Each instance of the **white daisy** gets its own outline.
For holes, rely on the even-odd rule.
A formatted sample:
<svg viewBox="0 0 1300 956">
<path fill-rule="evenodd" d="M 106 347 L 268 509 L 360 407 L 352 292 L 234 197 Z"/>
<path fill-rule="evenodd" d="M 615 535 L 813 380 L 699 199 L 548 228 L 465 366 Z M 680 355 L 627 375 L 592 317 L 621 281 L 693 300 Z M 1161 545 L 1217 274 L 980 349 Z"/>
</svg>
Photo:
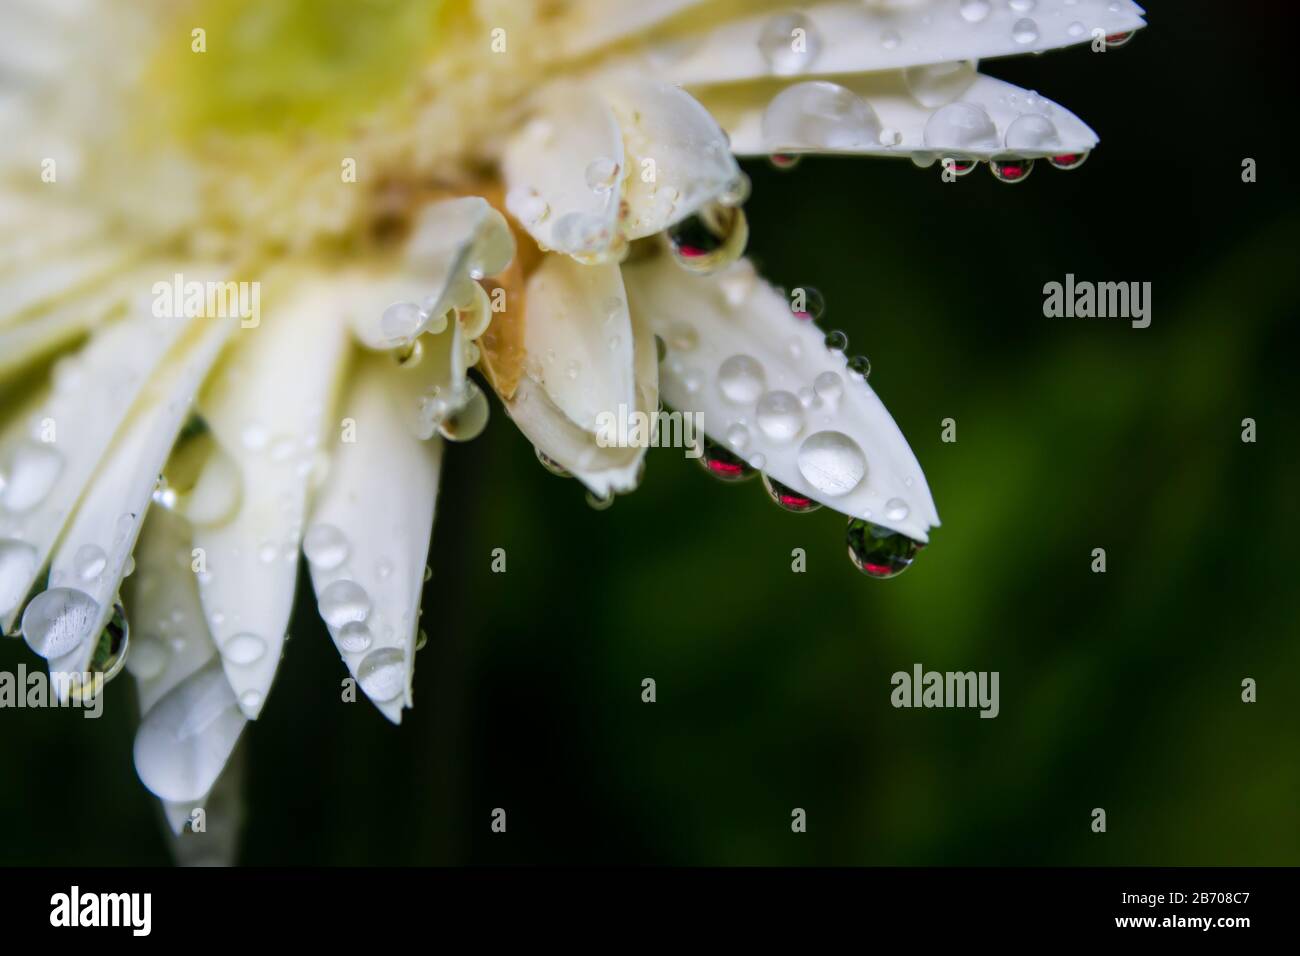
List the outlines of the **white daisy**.
<svg viewBox="0 0 1300 956">
<path fill-rule="evenodd" d="M 289 622 L 300 550 L 307 559 L 321 614 L 357 687 L 394 723 L 411 703 L 418 620 L 444 442 L 471 439 L 487 424 L 488 400 L 468 370 L 475 367 L 548 467 L 574 476 L 600 504 L 638 484 L 646 441 L 609 443 L 610 425 L 649 420 L 660 407 L 701 417 L 709 470 L 730 481 L 760 473 L 772 498 L 794 512 L 825 506 L 848 515 L 850 554 L 867 574 L 887 577 L 905 568 L 939 520 L 923 472 L 866 377 L 869 366 L 815 327 L 815 306 L 764 283 L 744 259 L 746 181 L 736 157 L 770 156 L 785 166 L 805 152 L 906 157 L 957 176 L 984 162 L 1005 182 L 1023 181 L 1037 158 L 1066 169 L 1081 164 L 1098 137 L 1055 102 L 977 72 L 977 60 L 1080 44 L 1119 45 L 1144 23 L 1130 0 L 819 0 L 796 9 L 763 0 L 193 0 L 8 0 L 0 17 L 0 362 L 7 421 L 0 439 L 0 623 L 60 672 L 131 670 L 143 711 L 135 766 L 179 833 L 196 806 L 216 811 L 221 771 L 270 692 Z"/>
</svg>

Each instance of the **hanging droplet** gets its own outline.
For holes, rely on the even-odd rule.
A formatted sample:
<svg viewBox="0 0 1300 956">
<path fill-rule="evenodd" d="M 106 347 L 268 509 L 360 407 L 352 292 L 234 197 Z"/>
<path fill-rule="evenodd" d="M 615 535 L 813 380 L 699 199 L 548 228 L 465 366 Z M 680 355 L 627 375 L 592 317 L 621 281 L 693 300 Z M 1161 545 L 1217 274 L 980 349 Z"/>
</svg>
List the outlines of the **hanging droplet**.
<svg viewBox="0 0 1300 956">
<path fill-rule="evenodd" d="M 853 439 L 839 431 L 822 431 L 814 434 L 803 441 L 797 456 L 797 465 L 804 480 L 817 491 L 826 496 L 837 497 L 850 493 L 859 485 L 865 476 L 867 468 L 865 457 L 861 449 Z"/>
<path fill-rule="evenodd" d="M 768 156 L 769 164 L 779 171 L 788 171 L 794 169 L 799 163 L 802 157 L 799 153 L 774 153 Z"/>
<path fill-rule="evenodd" d="M 752 356 L 742 354 L 730 356 L 721 363 L 718 374 L 718 387 L 725 399 L 733 403 L 745 405 L 751 404 L 758 399 L 765 389 L 766 377 L 763 366 Z"/>
<path fill-rule="evenodd" d="M 47 590 L 38 595 L 27 605 L 22 618 L 22 630 L 24 639 L 33 652 L 46 659 L 57 659 L 74 651 L 88 638 L 100 611 L 100 605 L 88 593 L 71 588 L 59 587 Z"/>
<path fill-rule="evenodd" d="M 826 335 L 824 341 L 825 346 L 829 351 L 836 352 L 844 352 L 848 347 L 849 341 L 845 332 L 837 330 L 833 330 Z"/>
<path fill-rule="evenodd" d="M 342 531 L 330 524 L 316 523 L 308 529 L 303 539 L 303 552 L 310 564 L 321 570 L 332 570 L 338 567 L 346 560 L 349 553 L 348 541 Z"/>
<path fill-rule="evenodd" d="M 822 507 L 820 503 L 776 481 L 764 472 L 762 476 L 762 483 L 770 498 L 778 505 L 788 511 L 795 513 L 809 513 Z"/>
<path fill-rule="evenodd" d="M 741 172 L 726 184 L 724 190 L 718 197 L 718 201 L 726 206 L 740 206 L 749 199 L 751 188 L 751 181 L 745 173 Z"/>
<path fill-rule="evenodd" d="M 869 377 L 871 370 L 871 363 L 868 357 L 864 355 L 856 355 L 849 360 L 848 365 L 849 371 L 865 379 Z"/>
<path fill-rule="evenodd" d="M 417 653 L 426 646 L 428 641 L 428 636 L 426 631 L 422 628 L 417 631 L 416 639 L 414 645 L 414 649 Z"/>
<path fill-rule="evenodd" d="M 418 334 L 427 316 L 415 302 L 399 302 L 388 306 L 381 315 L 380 324 L 380 331 L 387 341 L 395 343 L 406 343 Z"/>
<path fill-rule="evenodd" d="M 438 432 L 444 438 L 451 441 L 462 442 L 473 440 L 483 432 L 487 425 L 490 413 L 490 407 L 487 399 L 481 388 L 473 380 L 467 380 L 465 384 L 468 398 L 460 408 L 442 420 L 438 426 Z"/>
<path fill-rule="evenodd" d="M 344 579 L 335 581 L 326 586 L 319 595 L 318 608 L 322 617 L 331 627 L 340 628 L 349 622 L 366 620 L 371 608 L 371 601 L 364 589 L 354 581 Z"/>
<path fill-rule="evenodd" d="M 1076 169 L 1083 165 L 1090 153 L 1086 152 L 1066 153 L 1048 157 L 1048 161 L 1050 165 L 1059 170 L 1068 171 Z"/>
<path fill-rule="evenodd" d="M 130 628 L 123 606 L 119 603 L 114 605 L 113 613 L 98 641 L 89 663 L 88 670 L 92 676 L 88 685 L 75 682 L 70 686 L 70 695 L 76 699 L 89 700 L 97 696 L 105 685 L 120 673 L 128 659 Z"/>
<path fill-rule="evenodd" d="M 943 171 L 948 172 L 960 177 L 969 174 L 978 164 L 977 160 L 963 158 L 949 157 L 945 157 L 941 162 L 941 167 Z"/>
<path fill-rule="evenodd" d="M 848 554 L 855 567 L 869 576 L 880 579 L 892 578 L 910 566 L 922 547 L 920 543 L 900 533 L 865 520 L 856 518 L 849 521 L 847 532 Z"/>
<path fill-rule="evenodd" d="M 15 447 L 0 474 L 0 505 L 10 512 L 22 513 L 31 510 L 41 503 L 50 492 L 62 472 L 64 462 L 62 454 L 48 443 L 31 441 L 24 441 Z"/>
<path fill-rule="evenodd" d="M 825 301 L 821 292 L 817 289 L 810 286 L 800 286 L 793 289 L 790 294 L 791 311 L 795 318 L 801 321 L 810 321 L 815 322 L 821 319 L 825 312 Z"/>
<path fill-rule="evenodd" d="M 748 228 L 744 213 L 740 208 L 714 203 L 695 215 L 688 217 L 668 229 L 667 236 L 674 258 L 682 267 L 695 274 L 709 274 L 732 264 L 742 256 L 748 237 Z"/>
<path fill-rule="evenodd" d="M 1118 48 L 1128 44 L 1135 34 L 1135 30 L 1128 32 L 1124 32 L 1108 35 L 1105 38 L 1106 46 L 1112 48 Z"/>
<path fill-rule="evenodd" d="M 1011 158 L 996 158 L 990 161 L 989 168 L 995 178 L 1004 183 L 1016 183 L 1024 181 L 1031 174 L 1034 164 L 1034 160 L 1024 158 L 1015 157 Z"/>
<path fill-rule="evenodd" d="M 596 511 L 603 511 L 609 509 L 614 503 L 616 497 L 613 491 L 608 491 L 602 496 L 597 495 L 591 491 L 586 492 L 585 500 L 589 507 Z"/>
<path fill-rule="evenodd" d="M 546 455 L 541 449 L 535 447 L 535 453 L 538 461 L 547 471 L 553 475 L 564 478 L 568 478 L 572 475 L 560 464 Z"/>
<path fill-rule="evenodd" d="M 374 650 L 363 659 L 357 670 L 358 682 L 363 690 L 372 700 L 383 703 L 394 700 L 406 690 L 406 662 L 404 652 L 397 648 L 388 647 Z"/>
<path fill-rule="evenodd" d="M 780 76 L 791 76 L 806 72 L 810 69 L 820 54 L 822 47 L 821 36 L 808 17 L 797 11 L 775 15 L 765 22 L 759 36 L 758 43 L 759 51 L 771 73 Z"/>
<path fill-rule="evenodd" d="M 752 478 L 756 472 L 745 461 L 721 445 L 705 437 L 703 447 L 703 453 L 697 460 L 703 468 L 716 478 L 728 482 L 739 482 Z"/>
</svg>

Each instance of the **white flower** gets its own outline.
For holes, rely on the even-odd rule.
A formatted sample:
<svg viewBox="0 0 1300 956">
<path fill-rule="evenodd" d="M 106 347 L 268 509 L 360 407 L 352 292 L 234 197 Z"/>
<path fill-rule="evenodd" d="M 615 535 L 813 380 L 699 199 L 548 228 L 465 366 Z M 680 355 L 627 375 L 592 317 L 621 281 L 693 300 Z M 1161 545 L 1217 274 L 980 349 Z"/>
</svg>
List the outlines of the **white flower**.
<svg viewBox="0 0 1300 956">
<path fill-rule="evenodd" d="M 1024 180 L 1035 158 L 1072 168 L 1097 144 L 1095 134 L 1064 107 L 975 71 L 977 60 L 1089 42 L 1102 49 L 1142 27 L 1141 10 L 1128 0 L 826 0 L 795 10 L 723 0 L 609 0 L 458 2 L 8 0 L 0 21 L 0 368 L 11 406 L 0 444 L 0 621 L 59 671 L 130 669 L 139 683 L 142 712 L 135 765 L 177 829 L 208 800 L 247 722 L 258 717 L 273 683 L 289 621 L 300 549 L 307 557 L 321 613 L 357 686 L 393 722 L 410 704 L 418 618 L 444 442 L 473 438 L 487 422 L 488 400 L 467 372 L 475 365 L 548 466 L 574 475 L 599 502 L 637 486 L 646 448 L 604 440 L 607 423 L 669 409 L 702 416 L 709 469 L 730 480 L 761 471 L 770 494 L 791 511 L 826 506 L 847 514 L 855 561 L 880 577 L 904 568 L 939 519 L 918 463 L 858 364 L 830 346 L 799 304 L 761 280 L 744 259 L 746 180 L 735 157 L 824 153 L 906 156 L 958 176 L 983 161 L 1004 181 Z M 129 659 L 119 588 L 132 624 Z"/>
</svg>

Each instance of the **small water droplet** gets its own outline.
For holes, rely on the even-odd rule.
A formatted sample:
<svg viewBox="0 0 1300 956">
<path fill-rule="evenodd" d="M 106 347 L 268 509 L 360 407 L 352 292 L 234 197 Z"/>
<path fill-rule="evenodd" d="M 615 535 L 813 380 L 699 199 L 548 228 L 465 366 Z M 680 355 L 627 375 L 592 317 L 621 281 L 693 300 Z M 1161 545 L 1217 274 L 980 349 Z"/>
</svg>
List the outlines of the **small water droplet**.
<svg viewBox="0 0 1300 956">
<path fill-rule="evenodd" d="M 357 670 L 357 679 L 362 689 L 372 700 L 383 703 L 394 700 L 406 690 L 406 661 L 404 652 L 397 648 L 388 647 L 372 651 L 363 659 Z"/>
<path fill-rule="evenodd" d="M 1089 155 L 1087 151 L 1076 153 L 1064 153 L 1048 157 L 1048 161 L 1050 165 L 1059 170 L 1068 171 L 1076 169 L 1083 165 Z"/>
<path fill-rule="evenodd" d="M 718 197 L 718 201 L 726 206 L 739 206 L 748 200 L 751 189 L 751 183 L 749 178 L 745 173 L 741 172 L 726 184 L 723 191 Z"/>
<path fill-rule="evenodd" d="M 257 662 L 265 655 L 267 648 L 266 642 L 260 636 L 250 633 L 239 633 L 226 640 L 222 647 L 222 656 L 227 660 L 236 665 L 250 665 Z"/>
<path fill-rule="evenodd" d="M 380 328 L 382 334 L 389 342 L 407 342 L 417 335 L 427 316 L 415 302 L 400 302 L 389 305 L 381 315 Z"/>
<path fill-rule="evenodd" d="M 309 528 L 303 540 L 303 552 L 310 563 L 315 567 L 322 570 L 332 570 L 338 567 L 346 560 L 349 553 L 349 545 L 342 531 L 330 524 L 318 523 Z"/>
<path fill-rule="evenodd" d="M 693 326 L 683 321 L 676 321 L 668 328 L 667 346 L 675 351 L 684 353 L 693 351 L 698 345 L 699 340 L 697 331 Z"/>
<path fill-rule="evenodd" d="M 795 513 L 809 513 L 820 508 L 821 504 L 810 498 L 776 481 L 764 472 L 762 479 L 763 485 L 769 496 L 776 504 L 788 511 Z"/>
<path fill-rule="evenodd" d="M 428 641 L 428 636 L 426 631 L 422 628 L 417 631 L 416 639 L 414 645 L 414 649 L 417 653 L 426 646 Z"/>
<path fill-rule="evenodd" d="M 974 62 L 967 60 L 912 66 L 904 72 L 905 83 L 913 99 L 926 109 L 935 109 L 953 102 L 973 84 L 977 76 Z"/>
<path fill-rule="evenodd" d="M 813 383 L 813 389 L 816 396 L 832 406 L 837 403 L 843 392 L 843 380 L 839 374 L 829 371 L 818 374 Z"/>
<path fill-rule="evenodd" d="M 729 482 L 739 482 L 754 477 L 755 470 L 742 459 L 711 439 L 705 438 L 702 454 L 697 460 L 703 468 L 716 478 Z"/>
<path fill-rule="evenodd" d="M 1035 43 L 1039 38 L 1039 29 L 1037 24 L 1032 18 L 1021 18 L 1014 23 L 1012 29 L 1012 37 L 1015 42 L 1021 45 L 1027 45 Z"/>
<path fill-rule="evenodd" d="M 892 578 L 908 568 L 922 547 L 920 543 L 899 533 L 862 519 L 851 519 L 848 524 L 847 533 L 848 554 L 854 565 L 865 574 L 878 579 Z"/>
<path fill-rule="evenodd" d="M 810 286 L 801 286 L 792 289 L 790 295 L 791 311 L 795 318 L 801 321 L 810 321 L 815 322 L 821 319 L 825 313 L 825 301 L 821 292 L 817 289 Z"/>
<path fill-rule="evenodd" d="M 899 522 L 906 520 L 910 513 L 910 509 L 907 503 L 901 498 L 891 498 L 886 504 L 885 517 L 889 520 Z"/>
<path fill-rule="evenodd" d="M 793 169 L 798 165 L 802 158 L 801 154 L 795 153 L 774 153 L 768 156 L 768 161 L 771 166 L 780 171 L 788 171 Z"/>
<path fill-rule="evenodd" d="M 538 461 L 548 472 L 559 477 L 567 478 L 572 476 L 561 464 L 547 456 L 541 449 L 535 447 L 535 453 Z"/>
<path fill-rule="evenodd" d="M 490 407 L 486 396 L 476 383 L 471 380 L 466 382 L 466 387 L 468 398 L 459 409 L 443 419 L 438 426 L 439 435 L 448 440 L 459 442 L 469 441 L 479 436 L 486 428 L 490 414 Z"/>
<path fill-rule="evenodd" d="M 865 379 L 869 377 L 871 370 L 871 364 L 869 358 L 864 355 L 858 355 L 851 358 L 848 363 L 848 367 L 849 371 Z"/>
<path fill-rule="evenodd" d="M 1111 48 L 1119 48 L 1128 44 L 1135 34 L 1135 31 L 1106 35 L 1105 39 L 1106 45 Z"/>
<path fill-rule="evenodd" d="M 585 496 L 586 503 L 592 510 L 599 511 L 603 511 L 608 509 L 613 506 L 616 496 L 612 491 L 608 491 L 602 496 L 595 494 L 594 492 L 588 491 Z"/>
<path fill-rule="evenodd" d="M 350 621 L 339 629 L 337 641 L 343 651 L 350 653 L 359 653 L 365 651 L 371 646 L 372 638 L 370 631 L 366 624 L 360 621 Z"/>
<path fill-rule="evenodd" d="M 824 341 L 825 347 L 830 351 L 843 353 L 848 347 L 849 342 L 847 336 L 843 331 L 833 330 L 826 335 Z"/>
<path fill-rule="evenodd" d="M 755 417 L 758 428 L 768 440 L 778 443 L 785 443 L 793 440 L 803 428 L 804 420 L 803 406 L 798 396 L 790 392 L 777 390 L 766 393 L 758 402 Z"/>
<path fill-rule="evenodd" d="M 779 76 L 792 76 L 808 71 L 820 55 L 822 44 L 820 35 L 808 17 L 796 11 L 774 15 L 764 23 L 758 41 L 759 51 L 771 72 Z"/>
<path fill-rule="evenodd" d="M 825 495 L 835 497 L 850 493 L 860 484 L 866 473 L 867 467 L 865 457 L 861 449 L 853 439 L 839 431 L 822 431 L 809 436 L 800 447 L 797 458 L 797 464 L 801 474 L 811 487 Z"/>
<path fill-rule="evenodd" d="M 113 612 L 92 653 L 88 668 L 92 678 L 88 684 L 74 682 L 70 688 L 70 696 L 79 699 L 92 699 L 99 694 L 103 686 L 116 677 L 126 664 L 130 648 L 130 627 L 122 604 L 114 604 Z"/>
<path fill-rule="evenodd" d="M 262 695 L 258 690 L 250 689 L 239 695 L 239 703 L 242 709 L 246 711 L 255 711 L 261 706 L 262 700 Z"/>
<path fill-rule="evenodd" d="M 742 424 L 736 423 L 729 427 L 726 434 L 727 444 L 736 451 L 741 452 L 748 446 L 750 438 L 749 430 Z"/>
<path fill-rule="evenodd" d="M 366 620 L 371 608 L 371 601 L 364 589 L 355 582 L 345 579 L 335 581 L 325 587 L 319 597 L 318 607 L 321 615 L 330 627 L 339 628 L 350 622 Z"/>
<path fill-rule="evenodd" d="M 960 7 L 961 16 L 967 23 L 979 23 L 986 19 L 992 9 L 989 0 L 962 0 Z"/>
<path fill-rule="evenodd" d="M 81 546 L 74 555 L 73 564 L 77 575 L 81 580 L 89 582 L 99 578 L 107 566 L 107 556 L 102 548 L 94 544 L 87 543 Z"/>
<path fill-rule="evenodd" d="M 766 378 L 762 365 L 750 355 L 734 355 L 721 362 L 718 375 L 718 386 L 725 399 L 738 404 L 750 404 L 757 400 L 764 391 Z"/>
</svg>

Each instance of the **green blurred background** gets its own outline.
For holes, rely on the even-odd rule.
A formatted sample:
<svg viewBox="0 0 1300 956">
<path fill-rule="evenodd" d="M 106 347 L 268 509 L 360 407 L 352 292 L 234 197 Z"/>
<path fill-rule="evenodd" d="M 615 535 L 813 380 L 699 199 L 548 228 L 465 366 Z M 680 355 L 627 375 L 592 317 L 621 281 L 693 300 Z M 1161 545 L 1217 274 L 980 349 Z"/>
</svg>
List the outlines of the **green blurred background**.
<svg viewBox="0 0 1300 956">
<path fill-rule="evenodd" d="M 596 861 L 713 864 L 1300 864 L 1300 649 L 1295 608 L 1297 234 L 1295 111 L 1280 91 L 1291 87 L 1295 16 L 1263 3 L 1249 14 L 1214 3 L 1150 3 L 1152 26 L 1127 47 L 1098 56 L 1084 49 L 985 64 L 986 72 L 1053 96 L 1095 126 L 1104 144 L 1080 171 L 1064 174 L 1041 165 L 1023 185 L 1003 186 L 982 169 L 953 185 L 906 162 L 807 160 L 789 174 L 752 164 L 751 251 L 774 282 L 820 288 L 828 304 L 824 325 L 845 330 L 925 468 L 944 523 L 910 571 L 892 582 L 869 581 L 848 563 L 838 514 L 787 515 L 768 502 L 758 483 L 724 487 L 673 450 L 652 454 L 643 488 L 603 513 L 588 509 L 578 485 L 549 476 L 497 406 L 488 433 L 448 455 L 424 608 L 430 641 L 417 660 L 415 709 L 394 729 L 370 706 L 339 701 L 344 668 L 304 592 L 272 700 L 245 738 L 247 818 L 239 861 L 250 864 L 391 864 Z M 153 804 L 132 771 L 133 690 L 125 676 L 108 687 L 104 719 L 85 722 L 78 711 L 0 713 L 0 864 L 160 864 L 170 860 Z M 981 721 L 973 710 L 893 710 L 889 675 L 918 661 L 930 669 L 1000 671 L 1001 716 Z M 1140 331 L 1119 320 L 1044 319 L 1041 286 L 1068 273 L 1095 281 L 1152 281 L 1153 325 Z M 0 668 L 36 663 L 19 641 L 2 641 Z M 507 808 L 508 834 L 490 833 L 491 808 Z M 1108 550 L 1108 573 L 1090 573 L 1092 548 Z M 490 573 L 490 552 L 506 548 L 509 573 Z M 790 832 L 791 808 L 807 809 L 807 834 Z M 1108 833 L 1090 832 L 1092 807 L 1107 809 Z M 1240 702 L 1242 678 L 1258 680 L 1258 703 Z M 1258 183 L 1241 183 L 1242 158 L 1258 160 Z M 1241 443 L 1242 418 L 1258 420 L 1258 443 Z M 641 703 L 642 678 L 657 680 L 658 703 Z M 790 572 L 793 547 L 807 549 L 807 573 Z M 958 442 L 940 442 L 940 421 L 956 419 Z"/>
</svg>

